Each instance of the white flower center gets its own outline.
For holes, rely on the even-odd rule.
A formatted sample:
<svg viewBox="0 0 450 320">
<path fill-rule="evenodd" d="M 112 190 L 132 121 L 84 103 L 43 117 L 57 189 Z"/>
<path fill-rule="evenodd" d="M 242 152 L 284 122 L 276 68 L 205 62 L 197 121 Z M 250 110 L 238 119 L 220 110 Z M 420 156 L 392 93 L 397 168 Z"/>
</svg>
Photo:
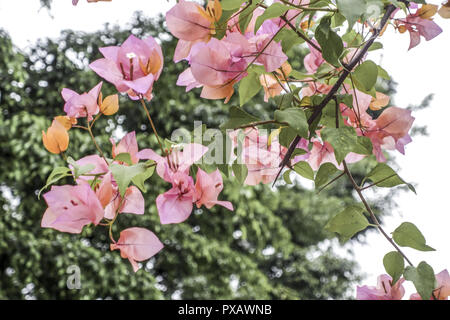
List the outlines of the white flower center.
<svg viewBox="0 0 450 320">
<path fill-rule="evenodd" d="M 126 56 L 128 59 L 132 59 L 136 57 L 137 56 L 134 52 L 130 52 L 126 54 Z"/>
</svg>

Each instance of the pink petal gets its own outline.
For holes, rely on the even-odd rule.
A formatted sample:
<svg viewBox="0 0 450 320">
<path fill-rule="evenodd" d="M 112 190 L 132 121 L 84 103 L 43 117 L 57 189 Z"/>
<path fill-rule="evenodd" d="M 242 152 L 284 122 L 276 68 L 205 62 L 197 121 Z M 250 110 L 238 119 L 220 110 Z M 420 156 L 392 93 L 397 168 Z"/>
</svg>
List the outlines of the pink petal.
<svg viewBox="0 0 450 320">
<path fill-rule="evenodd" d="M 137 261 L 143 261 L 150 258 L 160 251 L 164 246 L 154 233 L 143 228 L 134 227 L 123 230 L 120 234 L 119 240 L 115 243 L 110 245 L 111 250 L 120 249 L 122 258 L 128 258 L 133 267 L 135 273 L 138 269 Z"/>
</svg>

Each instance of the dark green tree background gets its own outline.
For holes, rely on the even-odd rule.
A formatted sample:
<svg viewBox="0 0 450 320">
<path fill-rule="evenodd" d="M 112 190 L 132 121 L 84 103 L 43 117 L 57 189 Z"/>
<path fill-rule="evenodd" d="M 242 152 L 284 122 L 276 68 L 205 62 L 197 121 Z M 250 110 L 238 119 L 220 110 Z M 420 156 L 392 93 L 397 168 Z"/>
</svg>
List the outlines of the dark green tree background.
<svg viewBox="0 0 450 320">
<path fill-rule="evenodd" d="M 100 56 L 98 47 L 121 44 L 131 32 L 139 37 L 151 35 L 162 40 L 165 62 L 163 74 L 154 87 L 155 96 L 149 106 L 161 136 L 169 137 L 174 129 L 182 127 L 192 131 L 194 120 L 200 120 L 209 127 L 217 127 L 226 119 L 229 107 L 238 103 L 236 96 L 225 106 L 222 101 L 200 100 L 198 91 L 185 93 L 183 88 L 175 85 L 178 75 L 186 67 L 183 63 L 173 64 L 172 59 L 176 41 L 165 31 L 162 18 L 150 20 L 137 12 L 129 29 L 106 25 L 104 30 L 94 33 L 87 33 L 65 30 L 58 39 L 42 39 L 26 52 L 19 51 L 5 32 L 0 31 L 0 197 L 0 299 L 94 299 L 98 298 L 129 299 L 170 299 L 175 297 L 190 299 L 314 299 L 346 298 L 359 277 L 355 262 L 338 256 L 330 249 L 324 249 L 319 245 L 334 235 L 323 231 L 323 225 L 347 203 L 353 201 L 351 186 L 340 180 L 333 189 L 317 194 L 296 184 L 288 186 L 281 182 L 275 191 L 268 186 L 244 187 L 226 179 L 222 198 L 233 202 L 236 211 L 231 212 L 221 208 L 195 210 L 187 222 L 175 225 L 160 225 L 154 198 L 169 186 L 156 176 L 147 181 L 145 216 L 121 215 L 118 228 L 114 229 L 116 237 L 121 229 L 131 226 L 150 228 L 165 244 L 165 248 L 134 274 L 127 260 L 122 259 L 118 252 L 110 252 L 106 228 L 100 227 L 86 227 L 81 235 L 71 235 L 39 227 L 46 206 L 43 199 L 38 200 L 37 194 L 54 166 L 64 165 L 62 159 L 47 152 L 42 145 L 41 132 L 49 126 L 52 118 L 63 113 L 60 92 L 64 86 L 80 92 L 87 91 L 101 80 L 86 66 Z M 114 129 L 121 127 L 126 131 L 136 130 L 140 148 L 157 147 L 143 111 L 137 103 L 121 96 L 119 113 L 112 117 L 101 117 L 94 131 L 103 150 L 110 150 L 109 138 Z M 68 154 L 77 159 L 96 152 L 85 132 L 71 129 Z M 254 114 L 269 117 L 275 106 L 263 103 L 261 92 L 246 109 Z M 68 290 L 66 283 L 68 277 L 67 268 L 72 265 L 80 266 L 81 273 L 81 290 Z M 301 69 L 304 52 L 291 52 L 293 68 Z M 368 159 L 356 167 L 361 173 L 373 165 L 373 159 Z M 113 86 L 105 82 L 103 87 L 104 95 L 115 93 Z M 378 205 L 387 208 L 393 204 L 389 194 Z"/>
</svg>

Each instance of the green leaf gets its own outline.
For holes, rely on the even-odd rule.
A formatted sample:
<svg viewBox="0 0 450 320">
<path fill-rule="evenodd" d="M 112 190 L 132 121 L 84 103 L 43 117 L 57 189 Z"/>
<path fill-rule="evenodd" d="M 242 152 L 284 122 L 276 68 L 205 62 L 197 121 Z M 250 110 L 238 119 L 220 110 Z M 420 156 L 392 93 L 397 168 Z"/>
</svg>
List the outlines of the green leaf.
<svg viewBox="0 0 450 320">
<path fill-rule="evenodd" d="M 386 80 L 390 80 L 391 78 L 387 72 L 386 70 L 379 66 L 377 66 L 378 70 L 378 76 Z"/>
<path fill-rule="evenodd" d="M 300 44 L 304 42 L 304 40 L 298 36 L 296 32 L 291 29 L 286 29 L 284 28 L 275 36 L 274 41 L 277 42 L 281 41 L 282 49 L 285 53 L 289 51 L 293 46 Z M 291 72 L 290 76 L 294 77 L 292 73 Z M 303 32 L 299 30 L 298 32 Z"/>
<path fill-rule="evenodd" d="M 279 141 L 281 145 L 287 148 L 289 148 L 290 145 L 297 135 L 296 131 L 290 127 L 282 127 L 280 131 L 279 137 Z"/>
<path fill-rule="evenodd" d="M 374 86 L 377 80 L 378 72 L 378 67 L 372 60 L 367 60 L 361 64 L 353 71 L 352 75 L 355 85 L 358 89 L 362 89 L 362 91 L 370 91 Z"/>
<path fill-rule="evenodd" d="M 259 76 L 257 73 L 253 72 L 249 72 L 249 74 L 240 81 L 239 87 L 239 91 L 240 105 L 242 106 L 252 98 L 259 92 L 262 87 L 260 83 Z"/>
<path fill-rule="evenodd" d="M 392 286 L 399 280 L 402 275 L 404 271 L 405 266 L 403 257 L 399 252 L 395 251 L 391 251 L 384 256 L 383 260 L 383 264 L 387 273 L 392 277 Z"/>
<path fill-rule="evenodd" d="M 258 118 L 253 116 L 246 112 L 241 108 L 234 106 L 230 108 L 230 113 L 228 121 L 221 125 L 220 128 L 223 129 L 234 129 L 247 124 L 254 122 L 261 121 Z"/>
<path fill-rule="evenodd" d="M 246 165 L 244 164 L 233 163 L 232 166 L 232 170 L 237 180 L 240 184 L 243 184 L 248 174 L 248 169 Z"/>
<path fill-rule="evenodd" d="M 346 126 L 347 127 L 335 128 L 326 128 L 322 130 L 322 136 L 323 140 L 330 143 L 334 149 L 336 159 L 339 164 L 344 160 L 347 154 L 353 151 L 358 148 L 358 142 L 356 133 L 354 128 Z"/>
<path fill-rule="evenodd" d="M 110 171 L 111 171 L 113 176 L 117 183 L 119 190 L 121 196 L 123 197 L 132 179 L 138 175 L 144 173 L 147 169 L 146 164 L 142 163 L 130 166 L 122 165 L 114 163 L 109 166 Z"/>
<path fill-rule="evenodd" d="M 38 198 L 39 200 L 41 192 L 51 185 L 55 183 L 61 179 L 65 177 L 72 176 L 71 170 L 69 168 L 65 167 L 55 167 L 50 174 L 47 179 L 45 186 L 40 189 L 38 194 Z"/>
<path fill-rule="evenodd" d="M 368 51 L 374 51 L 380 49 L 384 48 L 383 47 L 383 44 L 380 42 L 375 42 L 369 47 Z"/>
<path fill-rule="evenodd" d="M 292 184 L 292 182 L 290 178 L 290 172 L 293 170 L 286 170 L 283 174 L 283 178 L 286 183 L 288 184 Z"/>
<path fill-rule="evenodd" d="M 334 164 L 328 162 L 322 164 L 317 172 L 315 179 L 315 188 L 317 189 L 324 185 L 330 180 L 331 180 L 331 176 L 335 174 L 338 170 L 335 166 Z"/>
<path fill-rule="evenodd" d="M 410 247 L 420 251 L 435 251 L 435 249 L 427 245 L 425 238 L 417 227 L 413 223 L 407 222 L 403 222 L 393 233 L 393 239 L 399 246 L 406 247 Z"/>
<path fill-rule="evenodd" d="M 360 231 L 364 230 L 369 224 L 366 218 L 362 213 L 364 210 L 361 206 L 357 205 L 353 205 L 348 207 L 330 220 L 325 227 L 328 231 L 339 233 L 343 241 L 347 241 L 349 239 L 355 234 Z"/>
<path fill-rule="evenodd" d="M 276 18 L 281 16 L 282 15 L 290 9 L 289 7 L 281 3 L 273 3 L 273 4 L 268 7 L 268 8 L 264 10 L 263 14 L 261 15 L 256 19 L 254 32 L 256 33 L 260 27 L 263 23 L 265 21 L 268 19 Z"/>
<path fill-rule="evenodd" d="M 126 163 L 126 164 L 131 165 L 133 164 L 131 157 L 132 156 L 128 153 L 119 153 L 114 159 L 114 160 Z"/>
<path fill-rule="evenodd" d="M 253 12 L 256 8 L 258 4 L 257 2 L 254 2 L 251 4 L 243 10 L 241 12 L 239 15 L 239 19 L 238 24 L 239 24 L 239 28 L 242 34 L 245 34 L 247 28 L 253 16 Z"/>
<path fill-rule="evenodd" d="M 222 9 L 225 10 L 231 10 L 240 8 L 240 6 L 247 0 L 222 0 L 221 3 Z"/>
<path fill-rule="evenodd" d="M 276 121 L 288 123 L 289 127 L 295 130 L 299 136 L 307 138 L 308 136 L 308 125 L 307 121 L 306 116 L 303 110 L 299 108 L 289 108 L 282 110 L 275 110 L 274 117 Z"/>
<path fill-rule="evenodd" d="M 384 163 L 379 163 L 366 177 L 365 179 L 369 179 L 379 187 L 386 187 L 388 188 L 403 184 L 406 184 L 410 190 L 416 193 L 415 188 L 410 184 L 404 181 L 391 167 Z"/>
<path fill-rule="evenodd" d="M 139 174 L 135 176 L 131 179 L 132 183 L 138 187 L 141 191 L 145 193 L 146 191 L 145 185 L 145 181 L 150 178 L 153 174 L 155 170 L 156 166 L 154 164 L 156 163 L 152 160 L 149 160 L 145 162 L 146 170 L 142 173 Z"/>
<path fill-rule="evenodd" d="M 339 67 L 340 65 L 339 59 L 342 53 L 344 48 L 342 40 L 337 33 L 330 29 L 331 19 L 329 16 L 326 16 L 321 19 L 319 26 L 315 29 L 315 37 L 319 44 L 322 50 L 322 54 L 323 58 L 334 66 Z"/>
<path fill-rule="evenodd" d="M 310 180 L 314 180 L 314 172 L 309 164 L 305 161 L 299 161 L 301 162 L 297 162 L 293 167 L 294 171 L 300 175 Z"/>
<path fill-rule="evenodd" d="M 276 104 L 280 110 L 286 109 L 292 107 L 292 104 L 294 96 L 293 94 L 289 92 L 290 93 L 283 94 L 273 97 L 274 100 Z"/>
<path fill-rule="evenodd" d="M 405 280 L 412 281 L 417 291 L 423 300 L 430 300 L 433 294 L 433 291 L 436 287 L 436 280 L 433 268 L 424 261 L 423 261 L 415 268 L 410 266 L 406 267 L 404 274 Z"/>
<path fill-rule="evenodd" d="M 360 16 L 364 14 L 366 10 L 366 5 L 365 1 L 357 0 L 336 0 L 336 2 L 339 12 L 347 19 L 348 23 L 348 30 L 352 29 L 353 26 Z"/>
</svg>

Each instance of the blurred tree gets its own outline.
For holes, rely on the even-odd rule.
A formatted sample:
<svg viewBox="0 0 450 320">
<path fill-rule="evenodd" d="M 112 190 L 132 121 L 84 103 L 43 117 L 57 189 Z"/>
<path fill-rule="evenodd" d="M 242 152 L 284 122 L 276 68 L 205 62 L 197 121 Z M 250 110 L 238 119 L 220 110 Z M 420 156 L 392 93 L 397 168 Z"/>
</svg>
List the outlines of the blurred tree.
<svg viewBox="0 0 450 320">
<path fill-rule="evenodd" d="M 101 80 L 86 66 L 100 55 L 98 47 L 120 44 L 132 33 L 139 37 L 151 35 L 161 40 L 165 58 L 164 72 L 154 88 L 155 97 L 149 105 L 159 132 L 167 138 L 175 128 L 193 129 L 194 120 L 200 120 L 209 127 L 216 127 L 226 118 L 229 105 L 237 105 L 236 95 L 227 106 L 221 102 L 200 99 L 198 91 L 185 93 L 183 88 L 175 85 L 178 75 L 185 67 L 184 63 L 174 64 L 172 60 L 176 41 L 164 30 L 162 17 L 150 21 L 138 12 L 128 29 L 107 25 L 103 31 L 88 33 L 65 30 L 59 39 L 40 40 L 25 53 L 17 50 L 5 32 L 0 33 L 0 157 L 2 165 L 0 173 L 0 298 L 75 299 L 116 298 L 167 299 L 174 298 L 197 299 L 323 299 L 347 297 L 349 290 L 359 278 L 354 261 L 340 257 L 324 244 L 334 236 L 322 230 L 325 224 L 344 204 L 353 201 L 350 184 L 342 180 L 333 188 L 318 195 L 297 183 L 287 186 L 281 181 L 276 191 L 269 186 L 243 187 L 226 180 L 222 198 L 234 202 L 235 212 L 216 207 L 211 210 L 195 210 L 187 222 L 176 225 L 160 225 L 154 198 L 169 186 L 154 176 L 147 183 L 145 216 L 122 215 L 115 233 L 128 226 L 139 226 L 152 229 L 165 244 L 164 250 L 145 264 L 143 269 L 134 274 L 129 263 L 116 252 L 110 252 L 106 229 L 99 226 L 86 228 L 81 235 L 71 235 L 40 227 L 40 221 L 46 206 L 43 199 L 38 200 L 37 194 L 54 166 L 64 164 L 60 158 L 47 152 L 42 145 L 40 132 L 49 126 L 52 118 L 63 113 L 60 92 L 64 86 L 80 92 L 88 90 Z M 119 113 L 114 117 L 101 117 L 96 125 L 95 133 L 103 150 L 110 150 L 109 136 L 113 133 L 136 130 L 140 148 L 157 146 L 144 114 L 138 103 L 121 96 Z M 86 133 L 73 129 L 69 132 L 71 140 L 67 153 L 76 159 L 95 152 Z M 261 91 L 247 109 L 252 113 L 268 117 L 274 105 L 262 103 Z M 81 273 L 81 289 L 68 289 L 66 283 L 68 277 L 67 268 L 72 265 L 79 266 Z M 360 175 L 375 163 L 372 158 L 355 166 Z M 304 51 L 294 53 L 293 65 L 297 70 L 302 67 Z M 104 95 L 114 93 L 113 86 L 105 82 L 103 87 Z M 392 204 L 389 195 L 377 204 L 385 207 Z"/>
</svg>

